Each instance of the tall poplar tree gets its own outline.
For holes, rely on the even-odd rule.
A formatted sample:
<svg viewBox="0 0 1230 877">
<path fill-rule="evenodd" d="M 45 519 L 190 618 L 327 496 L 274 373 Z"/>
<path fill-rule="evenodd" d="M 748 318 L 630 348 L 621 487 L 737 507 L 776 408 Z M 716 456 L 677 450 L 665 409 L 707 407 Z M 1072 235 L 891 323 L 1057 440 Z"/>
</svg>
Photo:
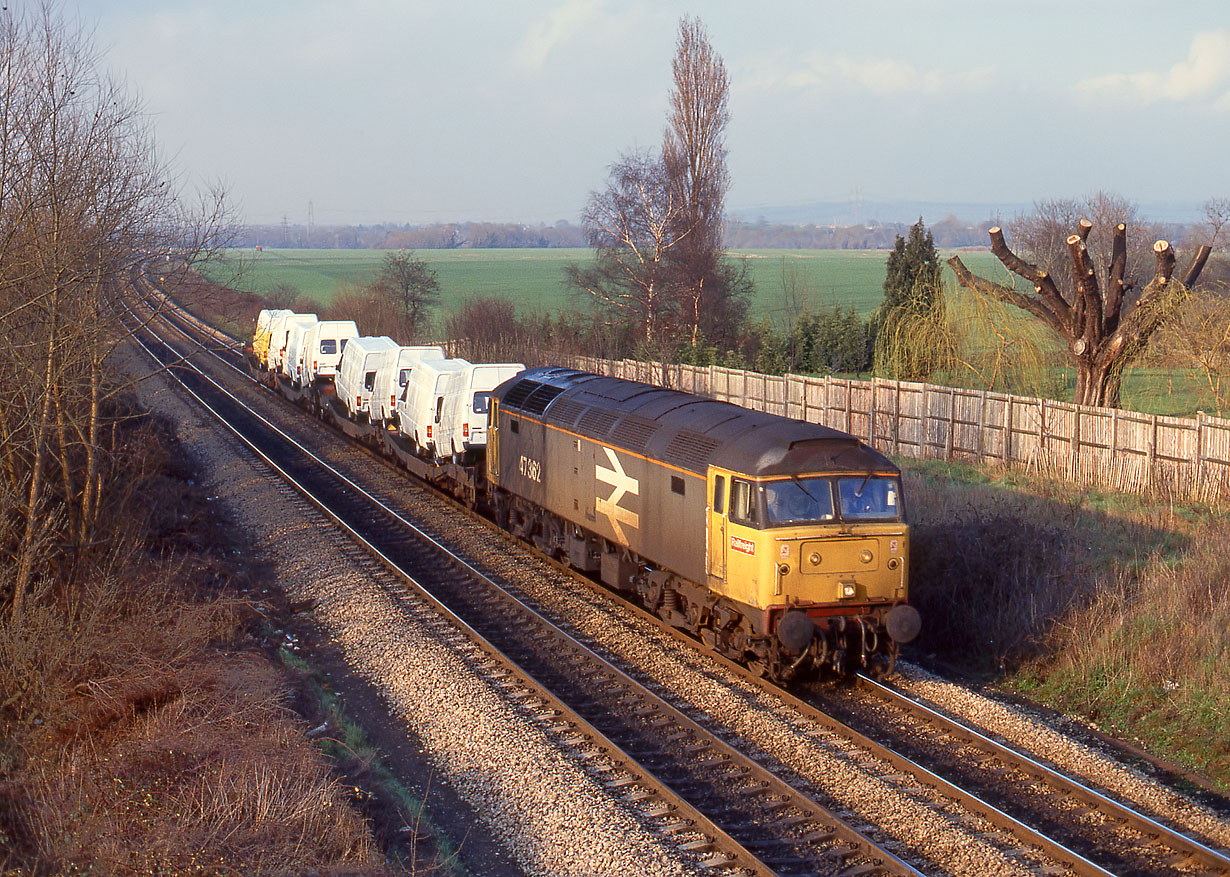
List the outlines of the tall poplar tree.
<svg viewBox="0 0 1230 877">
<path fill-rule="evenodd" d="M 726 160 L 725 132 L 729 121 L 729 81 L 725 65 L 710 43 L 705 27 L 699 19 L 688 16 L 681 18 L 673 63 L 673 87 L 670 97 L 671 111 L 661 153 L 677 202 L 682 208 L 676 221 L 678 243 L 669 256 L 674 276 L 673 286 L 681 325 L 688 329 L 693 348 L 703 336 L 715 342 L 728 342 L 744 322 L 750 285 L 746 270 L 725 258 L 723 240 L 725 196 L 730 184 Z"/>
</svg>

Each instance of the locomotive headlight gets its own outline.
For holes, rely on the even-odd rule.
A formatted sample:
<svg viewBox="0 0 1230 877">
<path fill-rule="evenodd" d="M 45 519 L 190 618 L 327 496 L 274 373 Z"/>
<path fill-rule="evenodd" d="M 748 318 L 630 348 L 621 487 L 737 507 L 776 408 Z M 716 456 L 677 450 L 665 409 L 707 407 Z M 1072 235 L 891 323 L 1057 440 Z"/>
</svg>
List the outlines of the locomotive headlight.
<svg viewBox="0 0 1230 877">
<path fill-rule="evenodd" d="M 843 598 L 853 598 L 856 593 L 856 587 L 854 583 L 847 582 L 842 584 L 842 594 Z"/>
<path fill-rule="evenodd" d="M 860 558 L 861 562 L 865 564 L 870 564 L 873 559 L 873 553 L 869 550 L 865 550 L 861 552 Z"/>
<path fill-rule="evenodd" d="M 814 566 L 819 566 L 821 562 L 821 555 L 817 552 L 812 552 L 808 558 L 810 563 Z"/>
<path fill-rule="evenodd" d="M 898 569 L 900 562 L 898 558 L 894 557 L 888 560 L 887 565 L 889 569 L 894 571 Z"/>
</svg>

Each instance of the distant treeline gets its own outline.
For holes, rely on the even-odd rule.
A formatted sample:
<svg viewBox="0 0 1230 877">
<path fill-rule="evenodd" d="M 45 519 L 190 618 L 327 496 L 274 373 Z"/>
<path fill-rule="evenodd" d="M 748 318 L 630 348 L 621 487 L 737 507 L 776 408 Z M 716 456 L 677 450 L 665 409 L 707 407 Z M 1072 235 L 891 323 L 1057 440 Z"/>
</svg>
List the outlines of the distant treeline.
<svg viewBox="0 0 1230 877">
<path fill-rule="evenodd" d="M 386 224 L 355 226 L 254 225 L 243 228 L 233 245 L 240 247 L 327 249 L 396 249 L 419 250 L 473 248 L 575 248 L 588 246 L 583 227 L 562 220 L 550 226 L 484 222 L 435 224 L 421 226 Z M 727 222 L 724 238 L 728 249 L 892 249 L 897 236 L 907 234 L 911 223 L 897 223 L 844 226 L 775 224 L 765 222 Z M 986 246 L 986 229 L 996 223 L 992 220 L 970 226 L 950 216 L 930 226 L 936 246 L 945 249 L 967 246 Z"/>
</svg>

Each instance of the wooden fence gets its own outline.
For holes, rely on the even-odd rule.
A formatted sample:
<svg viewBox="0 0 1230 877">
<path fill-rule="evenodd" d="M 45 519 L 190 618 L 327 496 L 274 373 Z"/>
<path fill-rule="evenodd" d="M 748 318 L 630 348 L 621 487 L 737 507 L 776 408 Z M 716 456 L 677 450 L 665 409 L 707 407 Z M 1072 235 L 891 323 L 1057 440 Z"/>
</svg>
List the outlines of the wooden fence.
<svg viewBox="0 0 1230 877">
<path fill-rule="evenodd" d="M 994 461 L 1029 468 L 1079 484 L 1095 484 L 1129 492 L 1164 491 L 1173 495 L 1208 501 L 1230 497 L 1230 421 L 1201 415 L 1194 419 L 1160 416 L 982 391 L 879 379 L 867 381 L 787 375 L 775 376 L 741 370 L 574 357 L 573 367 L 692 392 L 751 408 L 818 423 L 854 434 L 886 453 L 904 457 Z"/>
</svg>

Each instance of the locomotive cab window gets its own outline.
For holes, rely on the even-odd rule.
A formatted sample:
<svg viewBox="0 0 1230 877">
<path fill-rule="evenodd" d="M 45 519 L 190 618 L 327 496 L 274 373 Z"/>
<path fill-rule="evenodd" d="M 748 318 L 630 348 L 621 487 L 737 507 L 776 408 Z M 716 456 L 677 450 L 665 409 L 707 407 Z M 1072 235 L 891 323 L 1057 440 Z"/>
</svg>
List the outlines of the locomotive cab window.
<svg viewBox="0 0 1230 877">
<path fill-rule="evenodd" d="M 836 479 L 841 515 L 844 520 L 901 520 L 900 487 L 896 476 L 876 476 L 870 473 L 862 476 L 847 476 Z"/>
<path fill-rule="evenodd" d="M 717 475 L 715 479 L 713 502 L 713 511 L 719 515 L 725 513 L 725 476 Z"/>
<path fill-rule="evenodd" d="M 750 482 L 739 479 L 732 479 L 730 515 L 732 521 L 751 526 L 760 526 L 760 517 L 757 505 L 757 493 Z"/>
<path fill-rule="evenodd" d="M 764 487 L 768 522 L 772 526 L 788 525 L 802 523 L 822 523 L 834 520 L 835 514 L 831 480 L 827 478 L 811 477 L 769 482 Z"/>
</svg>

